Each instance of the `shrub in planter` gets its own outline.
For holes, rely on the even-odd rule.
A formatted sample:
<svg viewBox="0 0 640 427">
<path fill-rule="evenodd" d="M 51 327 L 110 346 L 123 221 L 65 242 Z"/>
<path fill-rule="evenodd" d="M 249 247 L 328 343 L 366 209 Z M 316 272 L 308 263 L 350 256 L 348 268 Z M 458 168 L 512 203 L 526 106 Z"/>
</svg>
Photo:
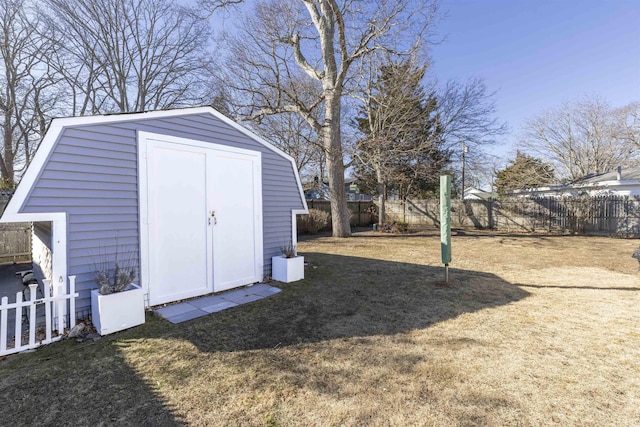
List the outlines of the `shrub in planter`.
<svg viewBox="0 0 640 427">
<path fill-rule="evenodd" d="M 138 265 L 137 260 L 137 252 L 133 250 L 122 251 L 117 247 L 114 255 L 107 255 L 106 248 L 95 265 L 94 280 L 99 287 L 91 291 L 92 307 L 92 321 L 99 334 L 103 335 L 115 332 L 144 323 L 144 293 L 140 286 L 133 283 L 137 276 Z"/>
<path fill-rule="evenodd" d="M 124 291 L 129 285 L 133 283 L 137 276 L 138 265 L 137 260 L 138 252 L 130 248 L 122 248 L 116 245 L 115 253 L 112 255 L 107 254 L 107 249 L 103 248 L 98 260 L 94 264 L 94 280 L 98 286 L 99 294 L 106 295 Z"/>
<path fill-rule="evenodd" d="M 98 270 L 94 274 L 94 280 L 98 286 L 99 294 L 106 295 L 123 291 L 131 284 L 132 284 L 136 277 L 136 268 L 129 266 L 122 266 L 116 261 L 113 270 L 105 269 Z"/>
<path fill-rule="evenodd" d="M 272 279 L 282 282 L 288 283 L 299 280 L 304 279 L 304 257 L 297 255 L 296 244 L 290 243 L 281 247 L 282 256 L 272 257 Z"/>
<path fill-rule="evenodd" d="M 133 327 L 145 323 L 144 304 L 144 293 L 142 288 L 135 284 L 130 284 L 126 289 L 120 292 L 102 295 L 97 288 L 91 291 L 91 299 L 92 321 L 93 324 L 100 335 L 105 335 Z"/>
<path fill-rule="evenodd" d="M 283 245 L 280 249 L 283 257 L 286 258 L 293 258 L 297 256 L 297 250 L 296 245 L 291 242 L 290 243 Z"/>
</svg>

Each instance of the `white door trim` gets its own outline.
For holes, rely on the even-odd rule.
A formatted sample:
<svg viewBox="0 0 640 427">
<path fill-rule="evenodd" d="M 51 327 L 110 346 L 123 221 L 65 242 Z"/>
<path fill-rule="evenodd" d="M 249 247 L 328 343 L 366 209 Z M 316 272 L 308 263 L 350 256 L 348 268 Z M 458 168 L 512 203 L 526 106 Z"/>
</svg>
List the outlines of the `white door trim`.
<svg viewBox="0 0 640 427">
<path fill-rule="evenodd" d="M 262 196 L 261 157 L 259 152 L 250 154 L 223 152 L 216 150 L 212 154 L 213 165 L 211 182 L 213 186 L 212 210 L 220 213 L 220 221 L 213 227 L 214 267 L 214 291 L 217 292 L 261 281 L 264 275 L 263 264 Z M 235 253 L 241 253 L 253 257 L 253 266 L 238 265 L 235 256 L 225 259 L 224 255 L 228 256 Z M 240 172 L 232 183 L 226 178 Z M 225 176 L 216 180 L 214 176 L 221 171 Z M 242 184 L 242 180 L 247 177 L 251 177 L 251 182 Z M 233 165 L 228 173 L 224 172 L 229 165 Z M 250 208 L 251 212 L 248 218 L 244 215 Z M 234 221 L 233 217 L 241 219 L 239 223 Z M 243 227 L 244 221 L 252 223 Z M 253 244 L 245 245 L 251 240 Z M 230 211 L 236 214 L 230 216 Z M 238 207 L 245 210 L 238 211 Z M 236 245 L 243 245 L 241 249 Z"/>
<path fill-rule="evenodd" d="M 254 161 L 256 179 L 254 181 L 255 231 L 255 264 L 253 282 L 260 282 L 263 278 L 263 245 L 262 214 L 262 183 L 261 152 L 201 141 L 142 131 L 138 131 L 138 173 L 139 207 L 140 251 L 140 279 L 142 288 L 147 296 L 146 301 L 149 306 L 151 268 L 150 258 L 149 195 L 148 189 L 149 179 L 149 172 L 147 162 L 149 146 L 155 141 L 178 144 L 219 152 L 230 152 L 252 157 Z M 215 283 L 213 283 L 213 265 L 211 262 L 210 267 L 211 289 L 215 289 Z M 216 206 L 209 206 L 207 210 L 215 210 Z"/>
</svg>

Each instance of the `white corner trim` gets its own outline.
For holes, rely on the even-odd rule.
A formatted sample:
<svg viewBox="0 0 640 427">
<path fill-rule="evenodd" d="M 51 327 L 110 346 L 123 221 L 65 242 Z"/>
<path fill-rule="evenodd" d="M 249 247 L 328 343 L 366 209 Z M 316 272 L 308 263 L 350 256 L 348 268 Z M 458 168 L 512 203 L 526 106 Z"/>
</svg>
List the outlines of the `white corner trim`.
<svg viewBox="0 0 640 427">
<path fill-rule="evenodd" d="M 308 210 L 305 202 L 305 209 L 293 209 L 292 212 L 292 220 L 291 241 L 292 243 L 297 245 L 297 215 L 300 214 L 308 214 Z"/>
<path fill-rule="evenodd" d="M 8 215 L 18 214 L 23 206 L 47 160 L 63 128 L 54 120 L 51 125 L 40 144 L 33 158 L 9 202 L 2 218 Z"/>
<path fill-rule="evenodd" d="M 138 225 L 139 229 L 140 258 L 139 275 L 141 288 L 146 296 L 145 301 L 145 307 L 150 306 L 150 281 L 149 277 L 150 271 L 149 232 L 148 215 L 148 174 L 147 157 L 148 149 L 147 140 L 142 138 L 139 131 L 136 140 L 138 155 L 138 174 L 137 178 L 138 190 L 138 205 L 139 221 Z"/>
<path fill-rule="evenodd" d="M 264 233 L 263 226 L 264 210 L 262 194 L 262 152 L 256 152 L 258 156 L 253 158 L 254 175 L 253 184 L 254 198 L 253 202 L 254 206 L 254 232 L 255 252 L 254 279 L 257 283 L 264 279 Z"/>
</svg>

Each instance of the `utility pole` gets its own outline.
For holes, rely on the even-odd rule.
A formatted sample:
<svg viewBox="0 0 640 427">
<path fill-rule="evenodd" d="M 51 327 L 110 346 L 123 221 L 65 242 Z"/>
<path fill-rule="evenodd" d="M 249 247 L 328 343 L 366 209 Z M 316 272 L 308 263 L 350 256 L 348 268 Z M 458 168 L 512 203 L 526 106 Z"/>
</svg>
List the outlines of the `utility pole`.
<svg viewBox="0 0 640 427">
<path fill-rule="evenodd" d="M 465 156 L 468 151 L 468 148 L 464 142 L 462 142 L 462 171 L 461 169 L 462 175 L 461 192 L 460 199 L 464 201 L 465 181 Z"/>
</svg>

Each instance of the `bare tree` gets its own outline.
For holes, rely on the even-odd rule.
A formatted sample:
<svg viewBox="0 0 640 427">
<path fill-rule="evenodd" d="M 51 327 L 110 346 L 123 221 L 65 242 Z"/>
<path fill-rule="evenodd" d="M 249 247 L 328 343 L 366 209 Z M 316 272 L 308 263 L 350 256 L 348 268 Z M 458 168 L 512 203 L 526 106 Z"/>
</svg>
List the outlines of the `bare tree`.
<svg viewBox="0 0 640 427">
<path fill-rule="evenodd" d="M 495 117 L 495 93 L 488 91 L 483 80 L 474 78 L 463 82 L 450 80 L 437 90 L 438 107 L 437 115 L 438 127 L 442 135 L 443 144 L 442 149 L 450 153 L 450 159 L 463 168 L 467 165 L 473 165 L 475 170 L 481 164 L 486 163 L 491 160 L 484 158 L 483 146 L 491 145 L 496 142 L 496 137 L 504 134 L 507 130 L 507 125 L 498 121 Z"/>
<path fill-rule="evenodd" d="M 52 87 L 56 82 L 48 65 L 48 58 L 53 52 L 53 44 L 39 36 L 40 23 L 36 14 L 29 10 L 31 5 L 26 0 L 6 0 L 0 4 L 0 128 L 2 132 L 3 143 L 0 152 L 0 173 L 5 186 L 11 187 L 29 162 L 48 124 L 49 115 L 54 108 L 55 96 Z"/>
<path fill-rule="evenodd" d="M 495 180 L 497 173 L 503 166 L 504 161 L 498 156 L 488 153 L 483 149 L 478 149 L 474 156 L 465 156 L 467 178 L 466 179 L 467 185 L 479 188 L 488 188 L 493 192 L 495 189 Z"/>
<path fill-rule="evenodd" d="M 65 77 L 73 101 L 72 114 L 77 115 L 112 112 L 124 112 L 163 109 L 191 105 L 200 105 L 206 102 L 207 88 L 203 78 L 209 55 L 206 51 L 209 35 L 208 24 L 169 0 L 46 0 L 47 12 L 49 19 L 49 31 L 60 35 L 57 52 L 58 72 Z"/>
<path fill-rule="evenodd" d="M 317 136 L 309 127 L 305 120 L 295 113 L 284 113 L 282 114 L 269 116 L 264 118 L 259 126 L 256 126 L 257 132 L 272 142 L 279 148 L 294 158 L 298 170 L 301 175 L 312 175 L 318 171 L 308 170 L 316 165 L 323 156 L 323 148 L 321 143 L 317 140 Z"/>
<path fill-rule="evenodd" d="M 614 113 L 621 129 L 621 134 L 620 139 L 626 143 L 631 144 L 637 147 L 640 147 L 640 101 L 636 101 L 625 106 L 614 110 Z"/>
<path fill-rule="evenodd" d="M 382 0 L 377 2 L 324 0 L 274 0 L 258 2 L 237 33 L 229 38 L 230 48 L 229 76 L 226 80 L 236 92 L 238 100 L 244 100 L 243 117 L 258 120 L 270 115 L 285 113 L 298 113 L 316 134 L 323 145 L 331 197 L 333 236 L 346 237 L 350 235 L 350 229 L 344 181 L 344 156 L 342 140 L 342 103 L 345 89 L 353 75 L 351 71 L 353 64 L 377 50 L 402 50 L 403 44 L 413 47 L 424 33 L 435 11 L 433 2 L 401 0 Z"/>
<path fill-rule="evenodd" d="M 566 180 L 572 181 L 594 173 L 602 173 L 620 166 L 626 167 L 640 164 L 637 148 L 640 134 L 636 118 L 635 125 L 633 118 L 638 116 L 638 102 L 616 110 L 599 97 L 591 97 L 564 104 L 558 108 L 547 110 L 527 123 L 519 143 L 521 148 L 553 164 L 559 176 Z"/>
</svg>

